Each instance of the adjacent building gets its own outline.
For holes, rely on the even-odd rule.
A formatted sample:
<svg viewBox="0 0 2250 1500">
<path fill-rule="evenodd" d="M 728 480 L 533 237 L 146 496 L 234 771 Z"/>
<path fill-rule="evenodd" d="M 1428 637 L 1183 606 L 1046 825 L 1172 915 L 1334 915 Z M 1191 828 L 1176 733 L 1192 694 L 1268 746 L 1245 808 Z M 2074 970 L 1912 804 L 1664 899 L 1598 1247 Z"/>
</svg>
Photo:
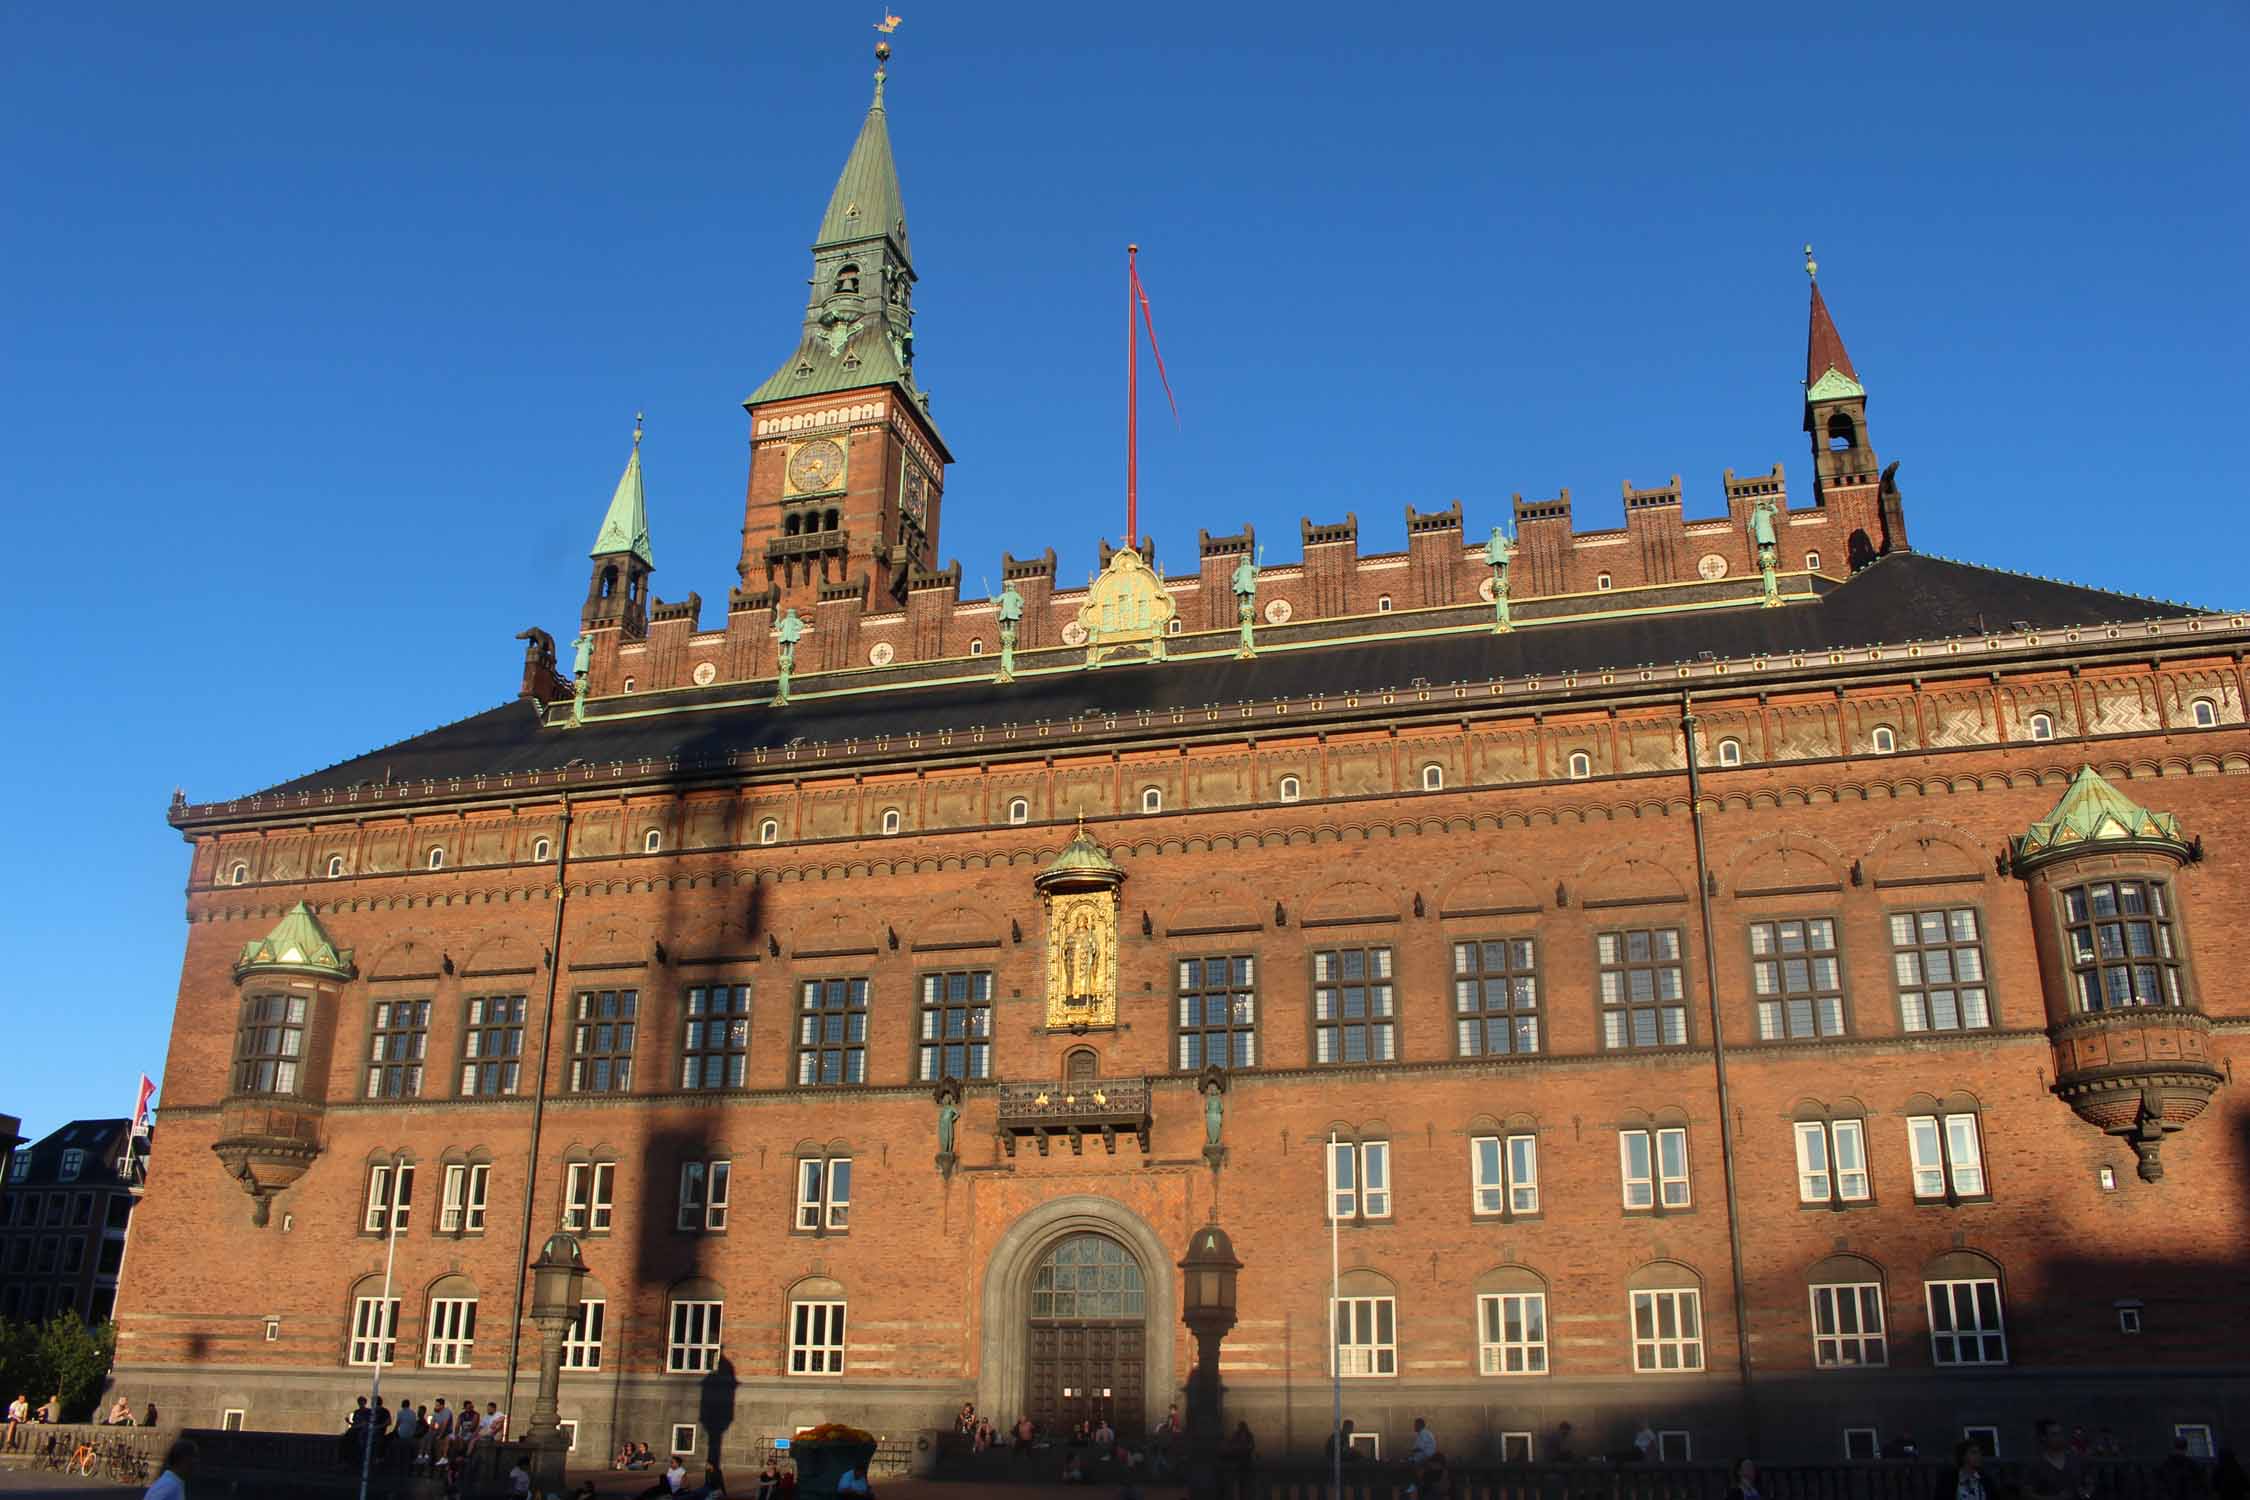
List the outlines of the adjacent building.
<svg viewBox="0 0 2250 1500">
<path fill-rule="evenodd" d="M 77 1120 L 9 1156 L 0 1193 L 0 1320 L 38 1322 L 68 1311 L 95 1325 L 113 1318 L 134 1213 L 143 1195 L 152 1134 L 135 1132 L 131 1119 Z"/>
<path fill-rule="evenodd" d="M 1748 420 L 1802 422 L 1811 477 L 1727 472 L 1715 511 L 1692 516 L 1681 480 L 1623 488 L 1623 526 L 1580 530 L 1568 492 L 1483 515 L 1407 507 L 1403 551 L 1364 550 L 1357 516 L 1303 522 L 1295 556 L 1262 563 L 1252 528 L 1202 532 L 1194 571 L 1160 575 L 1152 546 L 1048 534 L 999 559 L 997 596 L 968 599 L 938 540 L 950 453 L 917 375 L 915 274 L 882 76 L 819 227 L 799 341 L 751 396 L 743 546 L 723 611 L 660 598 L 639 439 L 596 530 L 575 649 L 531 629 L 513 697 L 488 711 L 263 791 L 171 807 L 188 850 L 186 959 L 166 1070 L 166 1127 L 120 1316 L 119 1377 L 190 1420 L 325 1429 L 380 1362 L 387 1392 L 530 1401 L 522 1266 L 548 1233 L 579 1235 L 592 1281 L 564 1350 L 563 1413 L 591 1443 L 739 1441 L 839 1418 L 893 1432 L 948 1423 L 955 1409 L 1144 1427 L 1178 1399 L 1189 1360 L 1176 1264 L 1196 1226 L 1218 1220 L 1245 1261 L 1226 1395 L 1269 1453 L 1319 1448 L 1336 1379 L 1363 1440 L 1394 1452 L 1422 1414 L 1458 1456 L 1542 1459 L 1561 1420 L 1594 1452 L 1651 1426 L 1662 1458 L 1846 1459 L 1910 1430 L 1927 1452 L 1966 1430 L 2011 1456 L 2048 1412 L 2146 1453 L 2241 1422 L 2250 1116 L 2230 1078 L 2250 1017 L 2245 617 L 1919 554 L 1869 422 L 1875 387 L 1812 289 L 1805 384 Z M 1945 496 L 2043 525 L 2033 468 L 2020 492 Z M 1029 495 L 954 498 L 1042 515 Z"/>
</svg>

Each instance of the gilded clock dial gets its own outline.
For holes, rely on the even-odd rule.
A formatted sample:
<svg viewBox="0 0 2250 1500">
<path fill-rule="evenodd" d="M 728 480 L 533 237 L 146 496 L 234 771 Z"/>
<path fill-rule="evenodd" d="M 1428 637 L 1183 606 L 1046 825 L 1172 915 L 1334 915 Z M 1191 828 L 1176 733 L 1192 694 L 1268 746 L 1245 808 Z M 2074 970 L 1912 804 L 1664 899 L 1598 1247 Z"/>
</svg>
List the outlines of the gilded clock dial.
<svg viewBox="0 0 2250 1500">
<path fill-rule="evenodd" d="M 788 475 L 792 488 L 799 493 L 810 493 L 834 488 L 843 481 L 845 455 L 840 445 L 831 439 L 817 439 L 801 445 L 789 459 Z"/>
<path fill-rule="evenodd" d="M 927 528 L 928 485 L 927 476 L 910 462 L 905 469 L 902 487 L 902 502 L 905 513 L 915 524 Z"/>
</svg>

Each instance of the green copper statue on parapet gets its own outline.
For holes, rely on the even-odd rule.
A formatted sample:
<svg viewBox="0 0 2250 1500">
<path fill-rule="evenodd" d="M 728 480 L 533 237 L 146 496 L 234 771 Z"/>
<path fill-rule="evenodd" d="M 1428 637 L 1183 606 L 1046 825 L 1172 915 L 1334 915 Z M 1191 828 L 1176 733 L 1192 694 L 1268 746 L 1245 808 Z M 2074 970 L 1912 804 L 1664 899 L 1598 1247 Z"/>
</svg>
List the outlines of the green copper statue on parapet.
<svg viewBox="0 0 2250 1500">
<path fill-rule="evenodd" d="M 1771 500 L 1761 498 L 1750 513 L 1749 530 L 1763 578 L 1765 607 L 1780 605 L 1777 574 L 1777 540 L 1775 528 L 1776 508 Z"/>
<path fill-rule="evenodd" d="M 790 702 L 789 692 L 793 673 L 796 647 L 807 627 L 791 605 L 776 627 L 776 635 L 779 641 L 778 686 L 774 704 L 779 705 Z"/>
<path fill-rule="evenodd" d="M 1509 569 L 1517 547 L 1502 526 L 1494 526 L 1485 551 L 1485 559 L 1493 574 L 1493 601 L 1495 612 L 1494 633 L 1503 633 L 1512 630 L 1509 589 Z"/>
<path fill-rule="evenodd" d="M 1025 604 L 1023 597 L 1010 580 L 1004 580 L 1004 587 L 998 598 L 998 614 L 1001 645 L 1001 667 L 997 680 L 1001 682 L 1013 681 L 1014 649 Z"/>
<path fill-rule="evenodd" d="M 1258 582 L 1258 560 L 1246 551 L 1232 575 L 1231 588 L 1238 601 L 1240 643 L 1236 654 L 1238 658 L 1250 658 L 1256 655 L 1255 640 L 1256 597 Z"/>
<path fill-rule="evenodd" d="M 592 643 L 590 634 L 581 633 L 574 642 L 574 674 L 572 720 L 573 725 L 582 723 L 584 718 L 584 706 L 588 691 Z"/>
</svg>

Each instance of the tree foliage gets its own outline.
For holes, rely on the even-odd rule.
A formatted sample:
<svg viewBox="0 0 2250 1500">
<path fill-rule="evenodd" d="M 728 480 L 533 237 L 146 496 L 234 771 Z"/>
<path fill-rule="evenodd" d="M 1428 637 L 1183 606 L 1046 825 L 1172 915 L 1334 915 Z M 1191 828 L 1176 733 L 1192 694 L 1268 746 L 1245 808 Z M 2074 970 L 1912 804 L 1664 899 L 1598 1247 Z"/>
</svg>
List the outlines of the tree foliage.
<svg viewBox="0 0 2250 1500">
<path fill-rule="evenodd" d="M 4 1403 L 22 1392 L 35 1409 L 52 1395 L 60 1394 L 65 1420 L 82 1420 L 93 1415 L 114 1355 L 114 1327 L 106 1322 L 91 1330 L 73 1313 L 61 1312 L 45 1322 L 0 1321 L 0 1402 Z"/>
</svg>

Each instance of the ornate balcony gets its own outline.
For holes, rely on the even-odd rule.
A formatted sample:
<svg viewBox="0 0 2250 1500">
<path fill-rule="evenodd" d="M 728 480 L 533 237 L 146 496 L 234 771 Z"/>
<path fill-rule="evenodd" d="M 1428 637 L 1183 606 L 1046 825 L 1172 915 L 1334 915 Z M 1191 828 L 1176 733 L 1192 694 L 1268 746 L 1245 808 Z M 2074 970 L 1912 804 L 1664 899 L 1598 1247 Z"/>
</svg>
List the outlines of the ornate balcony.
<svg viewBox="0 0 2250 1500">
<path fill-rule="evenodd" d="M 1149 1150 L 1150 1088 L 1147 1078 L 1095 1078 L 1063 1082 L 1001 1083 L 996 1123 L 1008 1155 L 1015 1156 L 1019 1140 L 1030 1137 L 1043 1157 L 1049 1153 L 1052 1139 L 1063 1137 L 1074 1154 L 1082 1154 L 1086 1136 L 1098 1136 L 1105 1150 L 1114 1155 L 1120 1133 L 1132 1136 L 1144 1154 Z"/>
</svg>

